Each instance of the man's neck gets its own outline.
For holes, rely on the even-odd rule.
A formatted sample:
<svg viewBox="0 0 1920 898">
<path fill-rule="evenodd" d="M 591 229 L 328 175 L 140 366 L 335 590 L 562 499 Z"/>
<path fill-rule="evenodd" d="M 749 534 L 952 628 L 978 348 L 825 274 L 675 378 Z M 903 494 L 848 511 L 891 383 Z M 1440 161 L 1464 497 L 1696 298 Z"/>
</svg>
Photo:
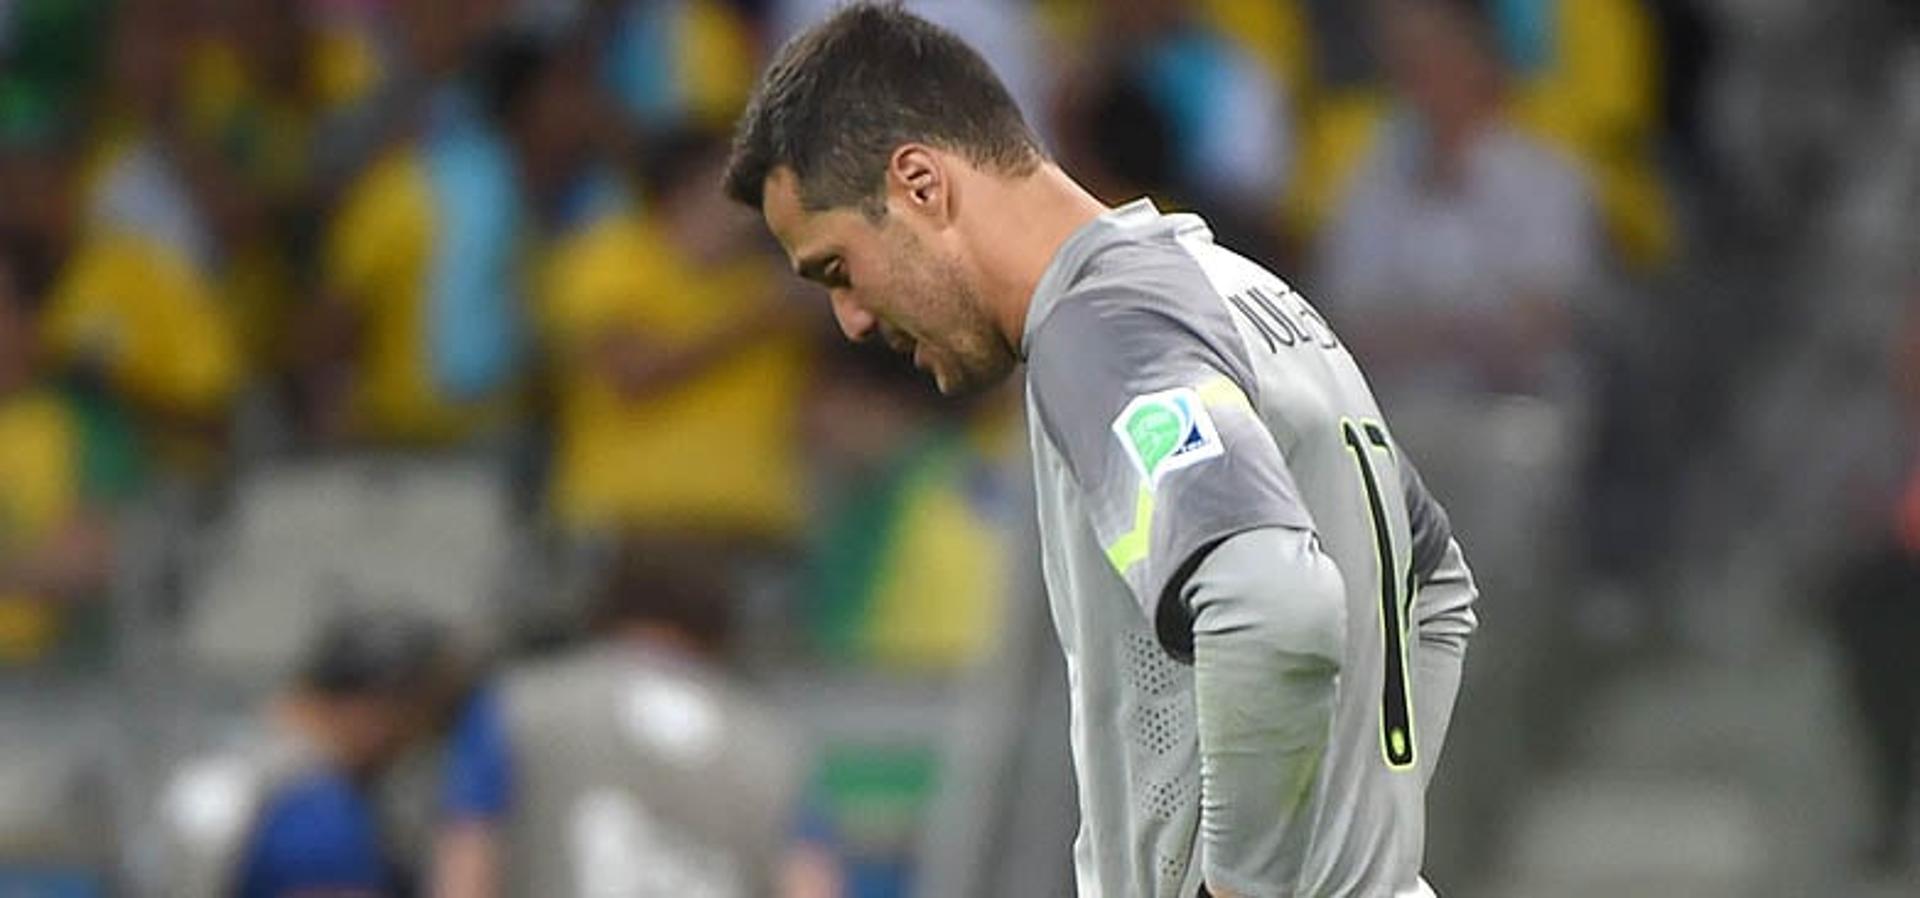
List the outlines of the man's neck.
<svg viewBox="0 0 1920 898">
<path fill-rule="evenodd" d="M 977 217 L 988 229 L 974 235 L 977 258 L 983 275 L 983 296 L 998 331 L 1016 351 L 1022 346 L 1028 310 L 1035 290 L 1059 250 L 1076 231 L 1109 210 L 1056 165 L 1046 161 L 1035 173 L 1019 180 L 982 179 L 981 188 L 970 201 L 986 204 L 992 212 Z"/>
</svg>

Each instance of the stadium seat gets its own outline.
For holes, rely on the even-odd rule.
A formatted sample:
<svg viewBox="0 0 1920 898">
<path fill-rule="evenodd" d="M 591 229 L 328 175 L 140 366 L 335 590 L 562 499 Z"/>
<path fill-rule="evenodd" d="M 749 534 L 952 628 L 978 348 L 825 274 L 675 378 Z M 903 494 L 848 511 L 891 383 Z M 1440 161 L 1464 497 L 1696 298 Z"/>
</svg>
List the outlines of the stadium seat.
<svg viewBox="0 0 1920 898">
<path fill-rule="evenodd" d="M 270 684 L 288 666 L 312 629 L 332 609 L 376 603 L 400 603 L 445 620 L 471 637 L 488 625 L 513 543 L 503 481 L 495 467 L 480 461 L 360 457 L 271 467 L 241 482 L 230 514 L 206 546 L 207 567 L 191 588 L 185 642 L 201 673 L 234 683 Z"/>
</svg>

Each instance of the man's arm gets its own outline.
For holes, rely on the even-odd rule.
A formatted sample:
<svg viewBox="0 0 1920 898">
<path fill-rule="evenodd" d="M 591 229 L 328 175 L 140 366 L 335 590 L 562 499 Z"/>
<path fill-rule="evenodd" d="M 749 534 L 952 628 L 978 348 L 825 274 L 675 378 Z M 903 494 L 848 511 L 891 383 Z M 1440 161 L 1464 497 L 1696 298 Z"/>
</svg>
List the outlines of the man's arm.
<svg viewBox="0 0 1920 898">
<path fill-rule="evenodd" d="M 1171 654 L 1195 661 L 1204 874 L 1216 894 L 1284 895 L 1292 890 L 1306 845 L 1305 806 L 1324 752 L 1345 635 L 1343 585 L 1334 564 L 1316 547 L 1313 524 L 1279 446 L 1254 409 L 1251 370 L 1236 353 L 1237 336 L 1223 310 L 1213 319 L 1201 304 L 1172 318 L 1167 297 L 1119 285 L 1062 300 L 1037 332 L 1028 363 L 1038 425 L 1061 452 L 1086 498 L 1095 535 Z"/>
<path fill-rule="evenodd" d="M 436 898 L 495 898 L 502 893 L 501 879 L 502 857 L 498 823 L 511 810 L 512 760 L 498 691 L 488 688 L 475 695 L 455 729 L 448 756 L 442 803 L 442 821 L 436 837 L 431 879 L 432 895 Z"/>
<path fill-rule="evenodd" d="M 1430 781 L 1441 755 L 1461 682 L 1467 643 L 1478 622 L 1472 606 L 1479 594 L 1458 542 L 1449 538 L 1443 560 L 1433 572 L 1421 580 L 1413 608 L 1414 641 L 1410 647 L 1415 684 L 1413 692 L 1416 731 L 1421 739 L 1420 764 L 1423 776 Z"/>
<path fill-rule="evenodd" d="M 597 372 L 629 402 L 643 402 L 705 374 L 737 353 L 754 348 L 786 329 L 798 330 L 792 306 L 768 299 L 764 305 L 750 310 L 711 333 L 683 345 L 669 345 L 628 327 L 598 336 L 590 349 Z"/>
<path fill-rule="evenodd" d="M 435 838 L 433 865 L 431 877 L 432 893 L 435 898 L 491 898 L 500 894 L 500 848 L 495 824 L 488 821 L 462 820 L 445 823 Z"/>
<path fill-rule="evenodd" d="M 1415 638 L 1410 648 L 1414 678 L 1415 725 L 1423 746 L 1420 759 L 1423 777 L 1430 780 L 1442 750 L 1461 681 L 1467 644 L 1478 623 L 1473 607 L 1478 597 L 1477 588 L 1443 506 L 1430 494 L 1413 463 L 1401 453 L 1400 472 L 1413 542 L 1413 569 L 1417 586 L 1411 614 Z"/>
<path fill-rule="evenodd" d="M 846 892 L 845 877 L 835 845 L 837 841 L 825 816 L 808 809 L 802 812 L 801 819 L 779 862 L 774 898 L 839 898 Z"/>
<path fill-rule="evenodd" d="M 1312 789 L 1324 755 L 1333 714 L 1336 679 L 1343 661 L 1346 622 L 1343 581 L 1333 561 L 1320 551 L 1311 530 L 1269 527 L 1245 531 L 1226 539 L 1205 556 L 1181 588 L 1181 599 L 1193 615 L 1194 675 L 1202 781 L 1202 864 L 1208 887 L 1216 896 L 1283 894 L 1295 884 L 1308 844 Z"/>
</svg>

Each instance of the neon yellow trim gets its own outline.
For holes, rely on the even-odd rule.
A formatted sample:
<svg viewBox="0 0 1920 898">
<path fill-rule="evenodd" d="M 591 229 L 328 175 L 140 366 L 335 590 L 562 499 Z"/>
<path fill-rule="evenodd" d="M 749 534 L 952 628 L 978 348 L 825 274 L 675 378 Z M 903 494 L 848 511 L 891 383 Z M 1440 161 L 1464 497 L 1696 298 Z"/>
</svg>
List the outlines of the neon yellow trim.
<svg viewBox="0 0 1920 898">
<path fill-rule="evenodd" d="M 1110 562 L 1122 575 L 1135 564 L 1146 559 L 1149 554 L 1149 544 L 1152 518 L 1155 504 L 1152 492 L 1144 484 L 1138 492 L 1132 528 L 1113 543 L 1107 550 L 1107 556 Z"/>
<path fill-rule="evenodd" d="M 1252 411 L 1251 402 L 1237 384 L 1223 375 L 1216 375 L 1203 383 L 1195 390 L 1204 403 L 1210 406 L 1239 407 Z"/>
</svg>

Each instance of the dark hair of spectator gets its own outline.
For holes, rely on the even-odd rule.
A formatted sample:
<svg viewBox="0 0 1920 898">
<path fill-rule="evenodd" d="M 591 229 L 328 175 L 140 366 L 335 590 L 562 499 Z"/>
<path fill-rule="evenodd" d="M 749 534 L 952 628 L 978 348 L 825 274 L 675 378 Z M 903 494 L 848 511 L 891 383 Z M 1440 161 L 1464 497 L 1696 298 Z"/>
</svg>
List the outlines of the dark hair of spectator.
<svg viewBox="0 0 1920 898">
<path fill-rule="evenodd" d="M 783 45 L 763 76 L 738 125 L 725 185 L 730 198 L 757 209 L 763 204 L 765 179 L 780 167 L 790 168 L 797 177 L 803 206 L 815 210 L 858 205 L 873 220 L 885 215 L 880 197 L 885 167 L 895 148 L 916 141 L 963 155 L 975 164 L 1013 175 L 1031 173 L 1043 157 L 1038 143 L 1003 84 L 980 55 L 955 35 L 890 3 L 859 2 L 848 6 Z"/>
<path fill-rule="evenodd" d="M 1109 81 L 1090 104 L 1087 126 L 1089 147 L 1109 176 L 1132 188 L 1154 192 L 1164 191 L 1177 177 L 1177 164 L 1172 127 L 1167 116 L 1135 78 L 1122 75 Z"/>
<path fill-rule="evenodd" d="M 33 235 L 11 235 L 0 239 L 0 267 L 10 279 L 11 293 L 20 310 L 30 315 L 38 314 L 53 289 L 58 267 L 55 250 L 45 245 L 45 240 Z"/>
<path fill-rule="evenodd" d="M 1386 0 L 1381 6 L 1382 11 L 1390 15 L 1399 7 L 1429 7 L 1445 14 L 1450 22 L 1457 24 L 1464 34 L 1470 38 L 1479 50 L 1497 59 L 1502 57 L 1500 33 L 1487 0 Z"/>
<path fill-rule="evenodd" d="M 531 97 L 540 78 L 548 68 L 561 62 L 563 46 L 539 36 L 514 32 L 502 32 L 482 44 L 472 61 L 475 89 L 485 112 L 495 123 L 508 124 L 518 118 L 524 104 Z"/>
<path fill-rule="evenodd" d="M 699 546 L 673 542 L 636 544 L 624 547 L 613 561 L 592 609 L 595 626 L 603 630 L 635 625 L 654 625 L 670 629 L 707 650 L 719 653 L 728 643 L 732 632 L 731 594 L 726 585 L 727 559 L 722 551 L 703 551 Z"/>
<path fill-rule="evenodd" d="M 724 157 L 728 150 L 727 136 L 713 130 L 690 126 L 669 131 L 646 141 L 639 151 L 636 166 L 638 185 L 648 201 L 657 202 L 678 190 L 688 187 L 708 189 L 719 186 L 716 182 L 705 185 L 690 183 L 692 178 L 713 177 L 711 164 Z"/>
<path fill-rule="evenodd" d="M 448 635 L 441 625 L 421 615 L 386 609 L 344 612 L 328 621 L 308 650 L 297 675 L 298 685 L 311 692 L 336 697 L 404 698 L 434 687 L 452 665 Z"/>
</svg>

